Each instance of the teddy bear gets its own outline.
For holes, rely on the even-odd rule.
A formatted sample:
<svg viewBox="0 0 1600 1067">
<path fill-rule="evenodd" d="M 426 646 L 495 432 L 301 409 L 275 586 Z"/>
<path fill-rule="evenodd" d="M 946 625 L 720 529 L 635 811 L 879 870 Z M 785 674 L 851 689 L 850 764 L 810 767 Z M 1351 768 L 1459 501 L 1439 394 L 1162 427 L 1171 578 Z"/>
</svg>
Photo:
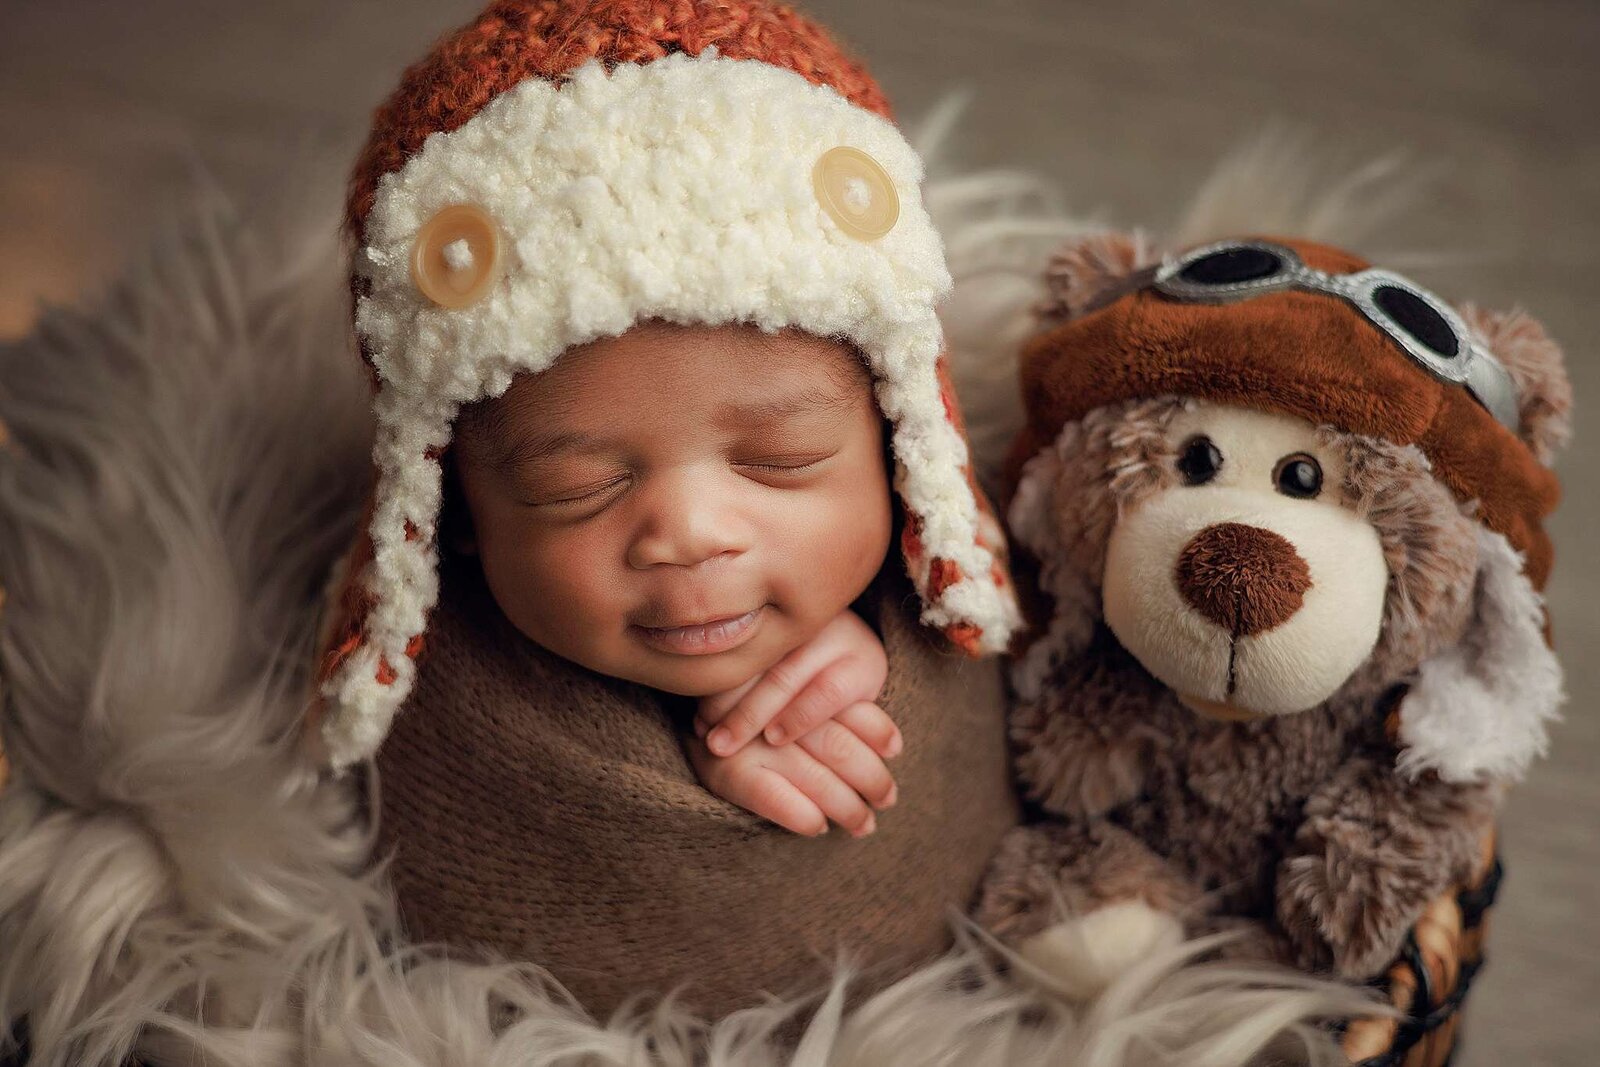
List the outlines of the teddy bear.
<svg viewBox="0 0 1600 1067">
<path fill-rule="evenodd" d="M 1023 583 L 1036 593 L 1034 635 L 1014 659 L 1010 740 L 1031 820 L 1006 838 L 980 894 L 975 917 L 1070 992 L 1088 996 L 1144 957 L 1187 936 L 1233 930 L 1232 951 L 1361 981 L 1383 973 L 1430 902 L 1478 873 L 1502 794 L 1544 750 L 1563 690 L 1542 597 L 1553 555 L 1543 522 L 1560 494 L 1550 463 L 1568 436 L 1571 393 L 1559 348 L 1527 314 L 1452 305 L 1411 280 L 1325 243 L 1248 236 L 1168 251 L 1137 234 L 1102 233 L 1069 244 L 1049 265 L 1047 306 L 1019 358 L 1025 422 L 1007 461 L 1008 519 Z"/>
</svg>

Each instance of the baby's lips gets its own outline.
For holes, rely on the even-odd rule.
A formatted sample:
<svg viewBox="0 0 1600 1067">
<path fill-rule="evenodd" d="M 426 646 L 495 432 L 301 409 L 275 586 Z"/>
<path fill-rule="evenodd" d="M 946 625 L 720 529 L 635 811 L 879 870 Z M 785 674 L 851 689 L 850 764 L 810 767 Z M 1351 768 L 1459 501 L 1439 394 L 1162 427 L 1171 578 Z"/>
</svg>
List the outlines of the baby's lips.
<svg viewBox="0 0 1600 1067">
<path fill-rule="evenodd" d="M 634 632 L 648 644 L 660 651 L 681 655 L 710 655 L 731 650 L 749 639 L 755 632 L 760 620 L 762 609 L 756 608 L 741 615 L 715 619 L 702 623 L 658 628 L 637 623 L 632 624 Z"/>
</svg>

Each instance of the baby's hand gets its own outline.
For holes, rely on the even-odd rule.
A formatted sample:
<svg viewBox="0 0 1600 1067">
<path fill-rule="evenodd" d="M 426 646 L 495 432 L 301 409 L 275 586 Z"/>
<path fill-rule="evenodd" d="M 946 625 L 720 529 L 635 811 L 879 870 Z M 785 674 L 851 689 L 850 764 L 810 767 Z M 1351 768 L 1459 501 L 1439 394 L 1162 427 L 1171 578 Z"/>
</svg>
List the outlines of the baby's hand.
<svg viewBox="0 0 1600 1067">
<path fill-rule="evenodd" d="M 825 833 L 830 819 L 856 838 L 870 834 L 877 828 L 873 808 L 886 808 L 896 801 L 896 787 L 883 761 L 851 728 L 836 719 L 827 721 L 794 744 L 777 747 L 758 737 L 727 758 L 711 754 L 702 741 L 691 739 L 687 743 L 690 760 L 699 778 L 711 792 L 791 831 L 811 837 Z"/>
<path fill-rule="evenodd" d="M 856 615 L 846 610 L 811 640 L 764 673 L 732 691 L 702 699 L 695 724 L 700 743 L 689 742 L 690 759 L 702 781 L 714 793 L 794 832 L 813 836 L 825 832 L 829 819 L 859 837 L 875 830 L 873 808 L 885 809 L 897 800 L 896 786 L 883 761 L 898 754 L 902 746 L 899 730 L 875 701 L 887 676 L 887 660 L 880 641 Z"/>
<path fill-rule="evenodd" d="M 811 641 L 797 648 L 764 673 L 730 692 L 702 698 L 696 718 L 696 731 L 712 754 L 731 757 L 760 734 L 774 748 L 807 736 L 825 722 L 840 721 L 883 758 L 893 758 L 901 749 L 899 730 L 875 702 L 887 677 L 887 660 L 881 642 L 859 617 L 847 609 L 821 630 Z"/>
</svg>

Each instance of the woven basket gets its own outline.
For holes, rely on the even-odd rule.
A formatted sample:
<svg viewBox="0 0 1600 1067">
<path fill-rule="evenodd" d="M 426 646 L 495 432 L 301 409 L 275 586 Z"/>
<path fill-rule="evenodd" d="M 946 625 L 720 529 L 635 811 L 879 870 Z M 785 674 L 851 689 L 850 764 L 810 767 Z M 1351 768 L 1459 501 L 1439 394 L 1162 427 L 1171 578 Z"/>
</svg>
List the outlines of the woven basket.
<svg viewBox="0 0 1600 1067">
<path fill-rule="evenodd" d="M 1454 1053 L 1465 998 L 1484 960 L 1483 947 L 1489 911 L 1498 890 L 1503 871 L 1492 834 L 1487 837 L 1479 866 L 1471 883 L 1459 891 L 1436 899 L 1409 933 L 1400 956 L 1377 983 L 1401 1014 L 1400 1018 L 1373 1018 L 1354 1020 L 1346 1028 L 1341 1047 L 1355 1067 L 1446 1067 Z"/>
</svg>

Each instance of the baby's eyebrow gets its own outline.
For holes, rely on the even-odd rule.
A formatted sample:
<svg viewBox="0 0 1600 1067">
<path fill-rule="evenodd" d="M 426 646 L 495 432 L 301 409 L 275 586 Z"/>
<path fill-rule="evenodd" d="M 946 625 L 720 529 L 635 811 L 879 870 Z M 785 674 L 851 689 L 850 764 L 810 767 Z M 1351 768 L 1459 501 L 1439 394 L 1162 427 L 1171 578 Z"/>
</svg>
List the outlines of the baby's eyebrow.
<svg viewBox="0 0 1600 1067">
<path fill-rule="evenodd" d="M 595 435 L 579 431 L 551 431 L 515 425 L 507 421 L 490 431 L 495 444 L 490 462 L 503 474 L 513 474 L 523 467 L 565 453 L 599 452 L 607 448 L 607 441 Z M 841 413 L 851 405 L 851 396 L 839 390 L 813 384 L 787 395 L 769 396 L 748 402 L 733 402 L 722 405 L 712 417 L 718 427 L 744 429 L 766 425 L 794 416 L 811 413 Z"/>
<path fill-rule="evenodd" d="M 840 412 L 851 405 L 851 397 L 842 391 L 813 385 L 787 395 L 770 396 L 749 402 L 734 402 L 723 405 L 714 417 L 719 426 L 748 426 L 765 424 L 802 414 Z"/>
<path fill-rule="evenodd" d="M 602 448 L 603 442 L 593 435 L 580 432 L 553 432 L 534 430 L 521 430 L 502 435 L 495 450 L 494 464 L 502 473 L 512 473 L 522 466 L 546 459 L 563 452 L 591 452 Z"/>
</svg>

